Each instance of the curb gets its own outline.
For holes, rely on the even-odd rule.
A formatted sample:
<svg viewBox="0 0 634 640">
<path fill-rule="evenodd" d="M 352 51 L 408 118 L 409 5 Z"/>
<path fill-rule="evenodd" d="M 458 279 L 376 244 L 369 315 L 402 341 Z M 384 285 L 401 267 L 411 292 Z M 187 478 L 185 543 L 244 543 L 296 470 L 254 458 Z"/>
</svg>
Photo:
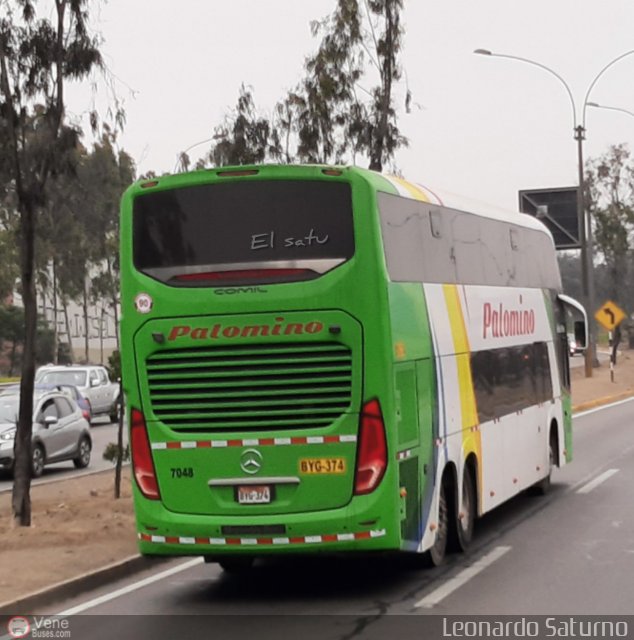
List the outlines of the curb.
<svg viewBox="0 0 634 640">
<path fill-rule="evenodd" d="M 31 490 L 35 487 L 45 486 L 50 484 L 84 478 L 103 473 L 110 473 L 116 471 L 114 466 L 111 468 L 106 468 L 87 471 L 78 470 L 72 471 L 70 475 L 45 479 L 40 478 L 37 482 L 31 482 Z M 12 485 L 8 487 L 0 490 L 0 495 L 12 491 Z M 122 466 L 122 470 L 129 466 L 130 462 L 124 462 Z"/>
<path fill-rule="evenodd" d="M 135 555 L 96 570 L 74 577 L 21 597 L 11 602 L 0 603 L 0 615 L 20 614 L 21 615 L 32 614 L 36 609 L 49 606 L 61 600 L 81 596 L 83 592 L 101 587 L 111 581 L 127 577 L 131 575 L 157 566 L 173 559 L 172 557 L 150 557 Z"/>
<path fill-rule="evenodd" d="M 634 394 L 631 390 L 613 395 L 581 403 L 572 407 L 572 412 L 576 413 L 623 400 L 630 398 L 634 398 Z"/>
</svg>

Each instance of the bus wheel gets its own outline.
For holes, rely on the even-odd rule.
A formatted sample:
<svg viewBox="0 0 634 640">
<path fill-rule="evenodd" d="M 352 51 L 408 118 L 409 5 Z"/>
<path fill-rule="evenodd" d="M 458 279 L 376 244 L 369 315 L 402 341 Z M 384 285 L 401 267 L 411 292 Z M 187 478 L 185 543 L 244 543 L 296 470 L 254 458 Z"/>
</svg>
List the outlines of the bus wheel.
<svg viewBox="0 0 634 640">
<path fill-rule="evenodd" d="M 438 523 L 434 545 L 424 553 L 424 560 L 428 566 L 439 566 L 444 562 L 447 546 L 449 527 L 449 513 L 447 500 L 445 482 L 443 481 L 440 487 L 438 517 Z"/>
<path fill-rule="evenodd" d="M 249 556 L 237 556 L 233 557 L 227 557 L 218 560 L 218 563 L 224 572 L 231 574 L 239 574 L 248 572 L 252 567 L 254 563 L 254 558 Z"/>
<path fill-rule="evenodd" d="M 472 541 L 476 514 L 476 496 L 473 477 L 469 468 L 465 467 L 462 486 L 462 510 L 456 508 L 455 512 L 456 538 L 458 549 L 462 551 L 466 551 Z"/>
</svg>

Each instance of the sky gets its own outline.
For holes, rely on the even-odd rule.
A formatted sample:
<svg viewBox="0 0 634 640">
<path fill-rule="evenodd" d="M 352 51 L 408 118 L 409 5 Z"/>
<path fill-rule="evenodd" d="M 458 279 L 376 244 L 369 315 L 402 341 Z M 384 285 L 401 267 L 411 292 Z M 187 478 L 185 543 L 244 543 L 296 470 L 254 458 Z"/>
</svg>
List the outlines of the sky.
<svg viewBox="0 0 634 640">
<path fill-rule="evenodd" d="M 550 72 L 525 62 L 473 54 L 477 48 L 528 59 L 551 68 L 567 84 L 575 103 L 577 125 L 584 122 L 588 132 L 583 151 L 587 159 L 606 153 L 611 145 L 633 142 L 634 116 L 608 109 L 582 108 L 588 88 L 603 68 L 620 55 L 634 49 L 634 1 L 620 0 L 405 0 L 402 66 L 415 105 L 408 115 L 403 108 L 404 85 L 398 90 L 399 125 L 410 146 L 397 152 L 394 164 L 405 177 L 440 192 L 451 193 L 512 211 L 517 210 L 519 189 L 575 186 L 578 168 L 572 102 L 565 85 Z M 179 152 L 189 148 L 193 161 L 210 149 L 208 144 L 192 146 L 211 137 L 214 128 L 235 104 L 241 83 L 251 87 L 259 110 L 267 115 L 278 100 L 301 79 L 304 59 L 319 43 L 311 36 L 309 23 L 332 13 L 336 0 L 244 0 L 229 2 L 214 0 L 133 0 L 110 0 L 92 12 L 92 27 L 104 37 L 102 51 L 118 97 L 124 104 L 128 121 L 118 143 L 135 159 L 139 172 L 174 172 Z M 634 53 L 609 67 L 595 84 L 587 101 L 634 112 Z M 69 111 L 79 119 L 95 104 L 104 113 L 109 94 L 105 83 L 98 82 L 96 97 L 86 81 L 68 91 Z"/>
</svg>

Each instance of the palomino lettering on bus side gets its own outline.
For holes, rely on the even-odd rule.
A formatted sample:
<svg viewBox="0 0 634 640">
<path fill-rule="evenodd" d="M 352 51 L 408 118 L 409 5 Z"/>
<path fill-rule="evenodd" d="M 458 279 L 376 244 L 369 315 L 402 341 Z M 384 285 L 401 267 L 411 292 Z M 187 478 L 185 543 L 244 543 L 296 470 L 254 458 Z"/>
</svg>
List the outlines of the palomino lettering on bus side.
<svg viewBox="0 0 634 640">
<path fill-rule="evenodd" d="M 284 317 L 277 317 L 274 324 L 246 325 L 242 327 L 231 325 L 226 326 L 218 323 L 210 327 L 206 327 L 186 325 L 176 325 L 172 327 L 168 337 L 169 342 L 186 337 L 196 340 L 212 340 L 222 338 L 233 339 L 243 337 L 248 337 L 314 334 L 320 333 L 324 327 L 323 323 L 316 321 L 304 323 L 285 322 Z"/>
<path fill-rule="evenodd" d="M 483 339 L 492 338 L 532 335 L 535 333 L 535 309 L 507 308 L 501 301 L 495 308 L 490 302 L 485 302 L 483 308 Z M 522 296 L 520 296 L 520 305 L 523 303 Z"/>
</svg>

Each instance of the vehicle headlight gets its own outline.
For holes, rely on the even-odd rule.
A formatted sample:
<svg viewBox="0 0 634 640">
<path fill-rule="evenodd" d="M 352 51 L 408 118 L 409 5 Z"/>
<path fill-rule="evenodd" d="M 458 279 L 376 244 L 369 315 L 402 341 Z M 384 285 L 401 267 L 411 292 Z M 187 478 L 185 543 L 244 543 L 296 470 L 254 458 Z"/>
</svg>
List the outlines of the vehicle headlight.
<svg viewBox="0 0 634 640">
<path fill-rule="evenodd" d="M 0 434 L 0 440 L 4 441 L 13 440 L 15 439 L 15 437 L 17 429 L 13 428 Z"/>
</svg>

